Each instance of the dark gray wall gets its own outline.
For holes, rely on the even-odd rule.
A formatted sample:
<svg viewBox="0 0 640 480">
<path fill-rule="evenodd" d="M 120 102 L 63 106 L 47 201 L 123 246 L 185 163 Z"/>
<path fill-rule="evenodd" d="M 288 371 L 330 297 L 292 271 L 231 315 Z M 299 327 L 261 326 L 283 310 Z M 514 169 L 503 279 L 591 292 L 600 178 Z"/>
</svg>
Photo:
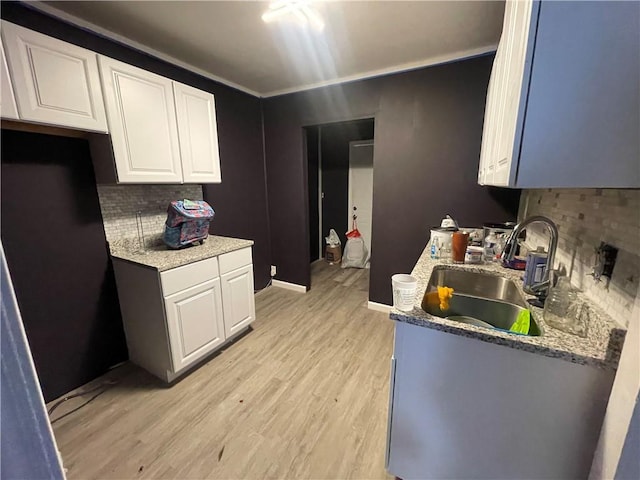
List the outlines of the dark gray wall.
<svg viewBox="0 0 640 480">
<path fill-rule="evenodd" d="M 102 374 L 110 367 L 128 358 L 114 277 L 107 246 L 88 144 L 86 140 L 31 133 L 2 130 L 1 147 L 1 191 L 2 239 L 18 302 L 45 400 L 49 401 L 80 386 Z"/>
<path fill-rule="evenodd" d="M 150 56 L 139 51 L 60 21 L 17 3 L 1 2 L 1 15 L 3 19 L 83 47 L 214 94 L 216 101 L 216 112 L 223 184 L 204 185 L 204 198 L 214 207 L 216 214 L 211 230 L 214 234 L 240 237 L 254 240 L 254 272 L 256 289 L 262 288 L 268 284 L 271 252 L 266 202 L 265 172 L 263 150 L 261 100 L 257 98 Z"/>
<path fill-rule="evenodd" d="M 310 286 L 307 196 L 307 175 L 303 144 L 303 126 L 375 117 L 373 226 L 370 301 L 391 304 L 390 276 L 394 273 L 410 271 L 428 241 L 430 226 L 436 225 L 447 212 L 465 226 L 480 225 L 485 221 L 502 221 L 516 219 L 519 191 L 492 189 L 476 185 L 486 93 L 493 57 L 486 56 L 464 61 L 403 73 L 266 99 L 264 103 L 265 146 L 273 263 L 277 265 L 279 280 Z"/>
</svg>

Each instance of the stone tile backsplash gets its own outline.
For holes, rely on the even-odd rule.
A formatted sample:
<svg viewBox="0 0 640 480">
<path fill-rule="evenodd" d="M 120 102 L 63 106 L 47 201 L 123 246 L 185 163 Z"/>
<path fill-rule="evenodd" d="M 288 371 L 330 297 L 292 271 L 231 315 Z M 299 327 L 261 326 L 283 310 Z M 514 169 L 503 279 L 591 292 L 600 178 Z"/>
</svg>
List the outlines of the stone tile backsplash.
<svg viewBox="0 0 640 480">
<path fill-rule="evenodd" d="M 557 224 L 559 231 L 559 243 L 556 258 L 556 268 L 564 266 L 574 285 L 584 291 L 587 297 L 621 324 L 627 327 L 632 318 L 634 302 L 639 293 L 640 273 L 640 189 L 545 189 L 541 190 L 523 190 L 521 197 L 519 219 L 534 215 L 543 215 L 549 217 Z M 598 283 L 589 275 L 595 262 L 595 247 L 599 246 L 601 241 L 618 248 L 618 255 L 610 283 L 604 278 Z M 528 229 L 526 244 L 531 247 L 548 245 L 548 235 L 543 227 Z"/>
<path fill-rule="evenodd" d="M 167 213 L 167 207 L 172 200 L 188 199 L 193 200 L 203 200 L 202 185 L 184 185 L 98 185 L 98 192 L 106 237 L 108 241 L 138 237 L 138 229 L 136 223 L 136 213 L 140 210 L 142 217 L 142 225 L 147 242 L 163 232 Z"/>
</svg>

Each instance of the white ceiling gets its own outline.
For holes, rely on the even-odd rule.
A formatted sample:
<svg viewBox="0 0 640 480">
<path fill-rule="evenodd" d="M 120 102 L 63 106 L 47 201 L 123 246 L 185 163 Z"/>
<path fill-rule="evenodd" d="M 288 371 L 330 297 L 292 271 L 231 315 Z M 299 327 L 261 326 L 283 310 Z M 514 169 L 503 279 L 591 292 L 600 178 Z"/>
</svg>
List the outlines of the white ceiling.
<svg viewBox="0 0 640 480">
<path fill-rule="evenodd" d="M 472 56 L 494 50 L 501 32 L 504 3 L 500 1 L 397 1 L 313 2 L 327 25 L 322 33 L 288 22 L 264 23 L 260 17 L 270 2 L 240 1 L 48 1 L 33 3 L 35 7 L 89 28 L 212 78 L 261 96 L 267 96 L 424 66 Z"/>
</svg>

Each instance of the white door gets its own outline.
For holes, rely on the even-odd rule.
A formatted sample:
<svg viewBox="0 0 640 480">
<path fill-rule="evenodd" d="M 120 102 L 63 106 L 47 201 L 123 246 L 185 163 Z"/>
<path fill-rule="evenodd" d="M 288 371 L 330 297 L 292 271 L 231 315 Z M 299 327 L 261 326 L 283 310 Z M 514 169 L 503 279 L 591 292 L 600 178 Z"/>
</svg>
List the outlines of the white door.
<svg viewBox="0 0 640 480">
<path fill-rule="evenodd" d="M 0 89 L 1 87 L 0 96 L 0 115 L 2 118 L 13 119 L 17 119 L 19 118 L 16 104 L 5 56 L 3 44 L 0 41 Z"/>
<path fill-rule="evenodd" d="M 99 55 L 100 73 L 103 85 L 108 120 L 119 183 L 182 183 L 182 176 L 177 126 L 172 84 L 171 80 L 133 66 Z"/>
<path fill-rule="evenodd" d="M 221 176 L 216 117 L 214 96 L 210 93 L 173 81 L 182 164 L 183 179 L 184 183 L 221 183 Z"/>
<path fill-rule="evenodd" d="M 96 53 L 76 46 L 6 22 L 2 22 L 2 31 L 9 68 L 14 87 L 17 104 L 21 119 L 55 125 L 102 132 L 107 132 L 107 125 L 97 63 Z"/>
<path fill-rule="evenodd" d="M 225 334 L 227 338 L 249 325 L 255 318 L 255 305 L 254 292 L 253 269 L 251 264 L 246 266 L 232 271 L 221 276 L 224 317 Z"/>
<path fill-rule="evenodd" d="M 224 329 L 220 279 L 216 278 L 165 298 L 165 304 L 174 373 L 179 371 L 195 362 L 224 342 L 225 338 Z"/>
<path fill-rule="evenodd" d="M 351 221 L 354 213 L 357 215 L 357 226 L 362 236 L 368 251 L 371 255 L 372 213 L 373 183 L 373 141 L 367 141 L 365 142 L 350 142 L 349 171 L 349 201 L 348 210 L 349 228 L 351 228 Z M 353 209 L 354 205 L 357 209 L 355 213 Z"/>
</svg>

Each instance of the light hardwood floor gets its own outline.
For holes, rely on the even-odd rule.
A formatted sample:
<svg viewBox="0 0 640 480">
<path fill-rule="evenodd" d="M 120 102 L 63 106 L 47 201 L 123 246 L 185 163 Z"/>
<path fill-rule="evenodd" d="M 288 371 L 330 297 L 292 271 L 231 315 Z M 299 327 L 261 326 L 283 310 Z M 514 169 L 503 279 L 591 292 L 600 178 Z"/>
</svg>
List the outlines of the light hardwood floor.
<svg viewBox="0 0 640 480">
<path fill-rule="evenodd" d="M 393 323 L 386 314 L 366 309 L 369 270 L 341 269 L 321 261 L 312 264 L 312 288 L 306 295 L 273 287 L 268 288 L 256 295 L 257 318 L 252 331 L 170 388 L 135 366 L 127 364 L 88 384 L 85 389 L 112 379 L 118 383 L 81 409 L 54 423 L 54 432 L 69 478 L 218 478 L 222 479 L 263 478 L 373 479 L 389 478 L 384 469 L 390 358 L 392 353 Z M 54 420 L 82 403 L 83 398 L 68 400 L 52 414 Z"/>
</svg>

